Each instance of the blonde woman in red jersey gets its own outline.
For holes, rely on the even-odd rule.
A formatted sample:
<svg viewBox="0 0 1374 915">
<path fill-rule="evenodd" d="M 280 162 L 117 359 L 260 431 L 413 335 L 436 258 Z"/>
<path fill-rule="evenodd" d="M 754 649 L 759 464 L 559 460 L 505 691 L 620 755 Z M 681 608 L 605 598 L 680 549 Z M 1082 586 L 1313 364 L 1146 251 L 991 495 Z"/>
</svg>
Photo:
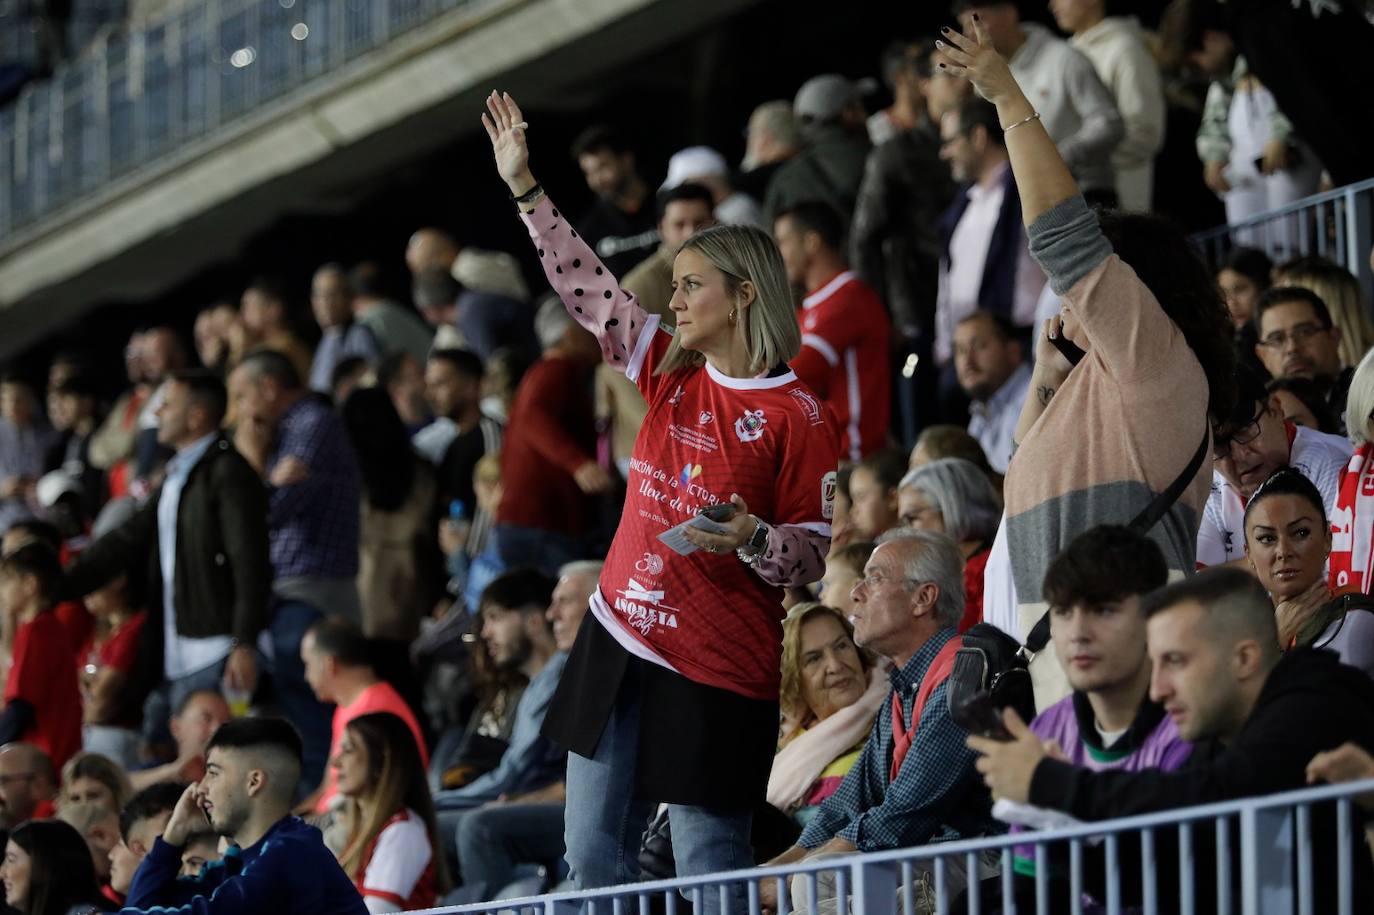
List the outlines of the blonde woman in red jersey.
<svg viewBox="0 0 1374 915">
<path fill-rule="evenodd" d="M 639 876 L 636 854 L 651 802 L 668 802 L 678 874 L 688 876 L 751 866 L 750 811 L 764 800 L 777 729 L 783 588 L 820 579 L 829 542 L 839 433 L 831 413 L 786 365 L 800 350 L 800 333 L 780 253 L 767 233 L 745 226 L 716 226 L 689 237 L 675 257 L 671 306 L 676 331 L 664 327 L 623 290 L 530 174 L 524 118 L 511 96 L 492 93 L 484 119 L 499 171 L 522 213 L 546 274 L 575 320 L 597 335 L 605 361 L 636 383 L 649 408 L 634 446 L 625 508 L 590 607 L 545 720 L 544 734 L 570 748 L 567 777 L 566 848 L 574 879 L 583 888 L 632 882 Z M 660 537 L 714 505 L 734 507 L 720 534 L 687 529 L 675 549 Z M 732 906 L 743 911 L 745 890 L 736 886 Z M 707 911 L 717 911 L 718 893 L 707 893 Z"/>
</svg>

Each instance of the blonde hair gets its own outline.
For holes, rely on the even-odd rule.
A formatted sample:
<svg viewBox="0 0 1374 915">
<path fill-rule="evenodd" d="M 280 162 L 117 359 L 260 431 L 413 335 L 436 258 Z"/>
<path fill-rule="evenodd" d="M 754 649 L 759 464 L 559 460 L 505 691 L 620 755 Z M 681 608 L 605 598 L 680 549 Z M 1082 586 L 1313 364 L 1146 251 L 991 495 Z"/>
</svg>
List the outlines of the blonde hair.
<svg viewBox="0 0 1374 915">
<path fill-rule="evenodd" d="M 805 622 L 827 615 L 837 621 L 849 639 L 854 642 L 854 628 L 839 610 L 819 602 L 807 602 L 792 607 L 783 623 L 783 646 L 781 662 L 780 709 L 784 721 L 795 721 L 800 727 L 812 718 L 812 710 L 807 706 L 803 697 L 801 663 L 801 632 Z M 876 662 L 873 653 L 855 644 L 865 677 Z"/>
<path fill-rule="evenodd" d="M 1373 439 L 1371 428 L 1374 424 L 1369 417 L 1374 411 L 1374 350 L 1370 350 L 1360 361 L 1353 375 L 1348 392 L 1344 420 L 1349 440 L 1357 447 Z"/>
<path fill-rule="evenodd" d="M 1321 257 L 1303 257 L 1290 262 L 1279 268 L 1282 284 L 1305 288 L 1316 294 L 1327 306 L 1333 325 L 1340 329 L 1341 335 L 1338 352 L 1342 365 L 1356 365 L 1374 345 L 1374 327 L 1369 318 L 1365 298 L 1357 278 L 1338 264 Z"/>
<path fill-rule="evenodd" d="M 111 793 L 115 807 L 114 813 L 118 814 L 133 793 L 130 781 L 122 767 L 107 757 L 97 753 L 83 751 L 69 758 L 62 768 L 61 775 L 61 790 L 63 797 L 78 778 L 90 778 L 104 785 Z"/>
<path fill-rule="evenodd" d="M 684 241 L 677 254 L 690 249 L 698 253 L 724 275 L 727 294 L 738 295 L 742 283 L 751 282 L 755 289 L 755 298 L 749 306 L 741 310 L 738 319 L 742 324 L 750 360 L 749 371 L 754 376 L 796 357 L 800 350 L 801 335 L 792 294 L 781 255 L 772 237 L 757 227 L 742 225 L 719 225 L 698 232 Z M 704 364 L 705 356 L 682 348 L 676 334 L 655 374 L 663 375 Z"/>
</svg>

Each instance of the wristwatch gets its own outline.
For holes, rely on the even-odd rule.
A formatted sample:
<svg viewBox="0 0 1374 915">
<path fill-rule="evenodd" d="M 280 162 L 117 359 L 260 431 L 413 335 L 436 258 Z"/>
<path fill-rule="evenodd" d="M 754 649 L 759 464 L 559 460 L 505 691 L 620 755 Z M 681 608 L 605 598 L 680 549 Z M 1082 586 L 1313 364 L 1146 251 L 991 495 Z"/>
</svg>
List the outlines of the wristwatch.
<svg viewBox="0 0 1374 915">
<path fill-rule="evenodd" d="M 761 520 L 756 518 L 756 528 L 746 543 L 737 549 L 737 555 L 741 561 L 751 565 L 755 563 L 762 555 L 768 541 L 769 527 Z"/>
</svg>

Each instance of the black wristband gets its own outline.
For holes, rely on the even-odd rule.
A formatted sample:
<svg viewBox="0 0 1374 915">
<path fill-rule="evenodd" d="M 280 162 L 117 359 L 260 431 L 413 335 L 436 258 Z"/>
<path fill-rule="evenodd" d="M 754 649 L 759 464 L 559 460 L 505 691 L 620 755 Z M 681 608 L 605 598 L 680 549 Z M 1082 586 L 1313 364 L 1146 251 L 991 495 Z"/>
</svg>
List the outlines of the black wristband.
<svg viewBox="0 0 1374 915">
<path fill-rule="evenodd" d="M 528 202 L 538 194 L 542 192 L 542 185 L 537 183 L 524 193 L 518 196 L 513 194 L 509 195 L 511 200 L 517 204 L 523 204 Z"/>
</svg>

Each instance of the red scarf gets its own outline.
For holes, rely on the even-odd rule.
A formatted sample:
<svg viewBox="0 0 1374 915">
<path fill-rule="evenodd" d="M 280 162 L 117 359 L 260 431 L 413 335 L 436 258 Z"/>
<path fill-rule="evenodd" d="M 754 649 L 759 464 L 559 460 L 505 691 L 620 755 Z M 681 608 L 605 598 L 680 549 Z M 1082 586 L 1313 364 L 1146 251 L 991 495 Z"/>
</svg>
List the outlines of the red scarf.
<svg viewBox="0 0 1374 915">
<path fill-rule="evenodd" d="M 1350 592 L 1366 593 L 1370 591 L 1370 575 L 1374 568 L 1374 459 L 1374 443 L 1365 442 L 1355 451 L 1341 476 L 1335 510 L 1332 515 L 1332 551 L 1330 557 L 1330 582 L 1333 592 L 1338 594 Z"/>
</svg>

